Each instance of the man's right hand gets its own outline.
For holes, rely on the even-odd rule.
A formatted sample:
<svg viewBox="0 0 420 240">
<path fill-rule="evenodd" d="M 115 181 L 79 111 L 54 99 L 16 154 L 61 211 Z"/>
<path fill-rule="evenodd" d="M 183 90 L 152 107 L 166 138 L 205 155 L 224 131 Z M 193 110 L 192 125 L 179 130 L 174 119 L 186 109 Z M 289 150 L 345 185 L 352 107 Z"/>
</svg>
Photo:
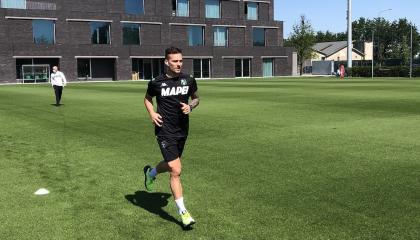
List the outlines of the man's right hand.
<svg viewBox="0 0 420 240">
<path fill-rule="evenodd" d="M 161 115 L 159 113 L 153 112 L 155 113 L 151 113 L 150 116 L 151 119 L 153 124 L 155 124 L 157 126 L 162 127 L 162 125 L 163 121 Z"/>
</svg>

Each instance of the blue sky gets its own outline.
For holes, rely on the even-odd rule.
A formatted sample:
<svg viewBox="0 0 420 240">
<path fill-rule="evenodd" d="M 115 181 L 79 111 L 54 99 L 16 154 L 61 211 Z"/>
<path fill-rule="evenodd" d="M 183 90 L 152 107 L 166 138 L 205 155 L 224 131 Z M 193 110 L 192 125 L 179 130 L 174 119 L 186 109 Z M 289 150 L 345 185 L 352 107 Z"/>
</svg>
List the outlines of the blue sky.
<svg viewBox="0 0 420 240">
<path fill-rule="evenodd" d="M 305 15 L 310 21 L 315 31 L 324 31 L 328 30 L 334 32 L 342 32 L 346 31 L 347 26 L 346 20 L 347 0 L 275 0 L 275 20 L 284 21 L 284 33 L 287 38 L 292 30 L 293 25 L 297 23 L 300 15 Z M 379 15 L 390 21 L 405 17 L 419 28 L 420 26 L 420 0 L 352 0 L 353 14 L 352 19 L 355 20 L 361 17 L 370 18 L 376 18 L 381 11 L 387 9 L 393 10 L 383 12 Z"/>
</svg>

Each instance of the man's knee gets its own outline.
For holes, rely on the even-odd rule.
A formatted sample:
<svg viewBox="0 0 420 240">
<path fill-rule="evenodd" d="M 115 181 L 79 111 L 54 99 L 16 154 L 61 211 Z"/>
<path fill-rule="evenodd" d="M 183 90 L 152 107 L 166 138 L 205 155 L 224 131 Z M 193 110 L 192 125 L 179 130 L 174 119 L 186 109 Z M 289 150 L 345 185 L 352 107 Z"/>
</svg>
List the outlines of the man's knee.
<svg viewBox="0 0 420 240">
<path fill-rule="evenodd" d="M 177 167 L 170 167 L 170 175 L 173 177 L 179 177 L 181 174 L 181 167 L 175 166 Z"/>
<path fill-rule="evenodd" d="M 177 159 L 172 161 L 168 163 L 170 175 L 173 177 L 179 177 L 181 174 L 181 165 L 180 160 L 178 157 Z"/>
</svg>

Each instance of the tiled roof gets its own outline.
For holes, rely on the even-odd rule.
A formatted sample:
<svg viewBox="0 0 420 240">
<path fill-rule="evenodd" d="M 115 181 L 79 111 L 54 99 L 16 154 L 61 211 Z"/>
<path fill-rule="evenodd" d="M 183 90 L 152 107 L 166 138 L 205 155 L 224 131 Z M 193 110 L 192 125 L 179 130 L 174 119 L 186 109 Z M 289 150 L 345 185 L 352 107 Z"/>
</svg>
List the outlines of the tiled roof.
<svg viewBox="0 0 420 240">
<path fill-rule="evenodd" d="M 318 52 L 319 52 L 328 57 L 329 56 L 347 47 L 347 41 L 338 41 L 336 42 L 326 42 L 316 43 L 313 48 L 315 50 Z M 353 47 L 353 51 L 355 51 L 362 55 L 364 55 L 362 52 L 354 48 Z"/>
</svg>

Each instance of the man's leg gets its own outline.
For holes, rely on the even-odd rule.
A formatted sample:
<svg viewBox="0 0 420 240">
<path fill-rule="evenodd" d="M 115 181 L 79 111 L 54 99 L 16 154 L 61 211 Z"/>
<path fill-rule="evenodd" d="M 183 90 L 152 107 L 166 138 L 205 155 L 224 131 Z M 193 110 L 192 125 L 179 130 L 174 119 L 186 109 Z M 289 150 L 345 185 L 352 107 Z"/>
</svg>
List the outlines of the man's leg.
<svg viewBox="0 0 420 240">
<path fill-rule="evenodd" d="M 147 180 L 148 177 L 153 180 L 156 178 L 157 174 L 168 172 L 170 173 L 170 187 L 173 194 L 175 200 L 182 198 L 182 187 L 180 179 L 181 169 L 181 163 L 180 158 L 176 158 L 176 159 L 169 162 L 161 161 L 155 168 L 151 169 L 149 165 L 145 167 L 146 181 L 146 188 L 148 188 L 147 184 L 148 178 Z M 181 209 L 184 210 L 186 209 Z"/>
<path fill-rule="evenodd" d="M 58 88 L 58 104 L 60 104 L 62 95 L 63 88 L 64 87 L 60 86 Z"/>
<path fill-rule="evenodd" d="M 178 158 L 168 163 L 170 176 L 170 184 L 171 190 L 173 194 L 175 200 L 182 198 L 182 187 L 180 178 L 181 172 L 181 162 L 180 158 Z"/>
<path fill-rule="evenodd" d="M 186 227 L 193 225 L 195 221 L 186 209 L 184 204 L 183 197 L 183 192 L 180 178 L 181 172 L 181 157 L 186 140 L 186 138 L 178 139 L 157 139 L 163 156 L 165 160 L 159 163 L 156 167 L 152 169 L 149 165 L 144 168 L 145 178 L 145 185 L 147 190 L 150 191 L 153 189 L 153 182 L 155 179 L 156 175 L 160 173 L 169 172 L 170 176 L 170 184 L 171 190 L 178 208 L 178 211 L 181 216 L 183 225 Z"/>
<path fill-rule="evenodd" d="M 59 103 L 59 97 L 58 86 L 54 85 L 53 85 L 55 96 L 56 101 L 56 105 L 60 104 Z"/>
<path fill-rule="evenodd" d="M 151 168 L 149 165 L 145 166 L 143 170 L 145 175 L 145 187 L 147 191 L 153 191 L 153 184 L 156 177 L 159 173 L 161 173 L 168 172 L 170 169 L 168 163 L 170 161 L 174 159 L 178 158 L 178 152 L 176 147 L 174 148 L 176 144 L 176 140 L 172 139 L 169 139 L 161 137 L 157 137 L 157 141 L 163 156 L 164 160 L 161 161 L 155 168 Z"/>
<path fill-rule="evenodd" d="M 168 163 L 163 160 L 164 161 L 159 162 L 157 166 L 154 168 L 153 168 L 150 166 L 149 165 L 145 166 L 143 170 L 145 175 L 145 187 L 147 191 L 153 191 L 153 184 L 155 180 L 157 175 L 160 173 L 168 172 L 169 170 L 169 168 Z"/>
<path fill-rule="evenodd" d="M 181 164 L 180 157 L 176 159 L 169 162 L 167 162 L 163 161 L 159 162 L 157 166 L 149 171 L 148 172 L 148 176 L 152 178 L 156 178 L 157 174 L 168 172 L 170 173 L 170 184 L 171 190 L 175 199 L 175 200 L 181 198 L 182 198 L 182 187 L 180 179 L 181 169 Z"/>
<path fill-rule="evenodd" d="M 168 162 L 170 177 L 170 184 L 171 190 L 175 200 L 175 202 L 178 208 L 178 211 L 181 216 L 182 222 L 185 228 L 195 224 L 195 221 L 191 216 L 187 210 L 184 204 L 183 193 L 181 181 L 180 177 L 181 175 L 181 160 L 182 159 L 178 158 L 174 160 L 169 162 Z"/>
</svg>

